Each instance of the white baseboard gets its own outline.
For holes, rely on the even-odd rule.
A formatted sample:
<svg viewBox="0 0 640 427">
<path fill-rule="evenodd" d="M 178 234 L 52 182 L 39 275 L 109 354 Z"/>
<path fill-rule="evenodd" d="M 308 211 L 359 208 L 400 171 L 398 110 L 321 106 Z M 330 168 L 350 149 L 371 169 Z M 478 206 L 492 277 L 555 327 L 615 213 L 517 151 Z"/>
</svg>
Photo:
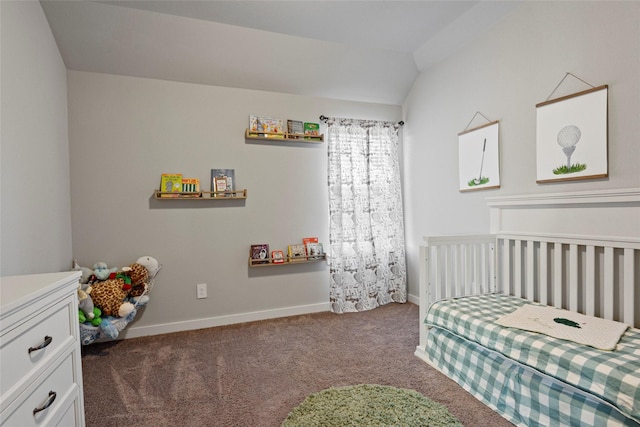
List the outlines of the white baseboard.
<svg viewBox="0 0 640 427">
<path fill-rule="evenodd" d="M 408 301 L 419 306 L 420 299 L 419 298 L 419 297 L 414 295 L 408 294 L 407 297 Z"/>
<path fill-rule="evenodd" d="M 199 329 L 263 320 L 313 313 L 330 311 L 330 306 L 328 302 L 326 303 L 315 304 L 244 313 L 178 322 L 174 322 L 147 326 L 141 326 L 131 325 L 119 334 L 118 339 L 123 339 L 157 335 Z M 419 297 L 412 295 L 407 296 L 408 301 L 419 306 Z"/>
<path fill-rule="evenodd" d="M 234 324 L 306 314 L 329 311 L 330 307 L 329 303 L 323 303 L 269 310 L 237 314 L 178 322 L 159 324 L 148 326 L 139 326 L 131 325 L 120 333 L 118 339 L 123 339 L 157 335 L 192 330 L 208 328 Z"/>
</svg>

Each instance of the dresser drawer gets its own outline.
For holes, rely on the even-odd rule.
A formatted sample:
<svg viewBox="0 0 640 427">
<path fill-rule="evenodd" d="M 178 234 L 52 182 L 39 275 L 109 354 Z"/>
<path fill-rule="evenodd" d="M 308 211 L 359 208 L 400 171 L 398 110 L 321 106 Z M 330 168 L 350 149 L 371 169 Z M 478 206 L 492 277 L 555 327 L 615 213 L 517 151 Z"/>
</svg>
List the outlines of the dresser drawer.
<svg viewBox="0 0 640 427">
<path fill-rule="evenodd" d="M 75 305 L 72 296 L 59 301 L 44 311 L 28 318 L 11 330 L 4 332 L 0 339 L 0 348 L 3 362 L 0 366 L 0 395 L 4 404 L 1 409 L 27 386 L 30 379 L 38 375 L 57 358 L 76 340 L 76 333 L 72 329 L 72 319 L 77 318 L 77 313 L 73 317 L 71 311 Z M 74 379 L 72 371 L 69 378 Z M 73 327 L 78 327 L 76 322 Z"/>
<path fill-rule="evenodd" d="M 70 406 L 69 402 L 77 400 L 79 387 L 74 381 L 74 353 L 69 353 L 60 363 L 47 369 L 26 392 L 22 394 L 7 408 L 3 411 L 0 417 L 0 424 L 4 427 L 39 427 L 60 424 L 59 420 L 68 416 L 67 412 Z M 35 409 L 45 408 L 35 413 Z"/>
</svg>

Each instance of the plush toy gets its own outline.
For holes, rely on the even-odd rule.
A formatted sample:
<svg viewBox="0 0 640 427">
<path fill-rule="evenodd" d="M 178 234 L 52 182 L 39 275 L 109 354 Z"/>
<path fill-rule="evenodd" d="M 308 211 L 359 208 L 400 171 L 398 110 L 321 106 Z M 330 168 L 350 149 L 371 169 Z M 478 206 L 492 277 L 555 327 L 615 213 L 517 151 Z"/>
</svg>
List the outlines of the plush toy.
<svg viewBox="0 0 640 427">
<path fill-rule="evenodd" d="M 119 335 L 119 331 L 115 325 L 108 319 L 103 319 L 99 326 L 98 326 L 101 332 L 102 336 L 112 340 L 116 339 Z"/>
<path fill-rule="evenodd" d="M 92 318 L 90 320 L 81 309 L 80 311 L 79 309 L 79 319 L 80 323 L 90 322 L 92 326 L 98 326 L 102 323 L 101 312 L 97 307 L 94 307 L 92 312 L 91 314 Z"/>
<path fill-rule="evenodd" d="M 136 262 L 136 263 L 129 265 L 131 281 L 133 286 L 140 285 L 146 283 L 149 277 L 148 269 L 143 265 Z"/>
<path fill-rule="evenodd" d="M 125 300 L 128 294 L 123 288 L 125 282 L 121 279 L 113 279 L 95 283 L 92 288 L 91 294 L 95 306 L 100 308 L 105 316 L 125 317 L 134 310 L 133 304 Z"/>
<path fill-rule="evenodd" d="M 108 268 L 107 264 L 104 262 L 98 262 L 94 264 L 93 269 L 94 273 L 93 274 L 100 280 L 107 280 L 109 277 L 111 273 L 115 273 L 117 270 L 117 268 Z"/>
<path fill-rule="evenodd" d="M 148 278 L 153 279 L 159 271 L 161 267 L 157 260 L 155 258 L 148 256 L 144 256 L 139 258 L 136 262 L 136 264 L 139 264 L 145 267 L 148 273 Z"/>
<path fill-rule="evenodd" d="M 79 271 L 81 272 L 80 283 L 84 284 L 88 283 L 90 277 L 94 274 L 93 270 L 89 269 L 90 268 L 80 266 L 75 258 L 73 261 L 73 266 L 72 270 L 75 271 Z"/>
<path fill-rule="evenodd" d="M 135 263 L 127 267 L 129 275 L 131 279 L 131 287 L 129 290 L 129 297 L 138 297 L 144 294 L 147 287 L 147 283 L 149 275 L 147 270 L 142 264 Z"/>
<path fill-rule="evenodd" d="M 80 284 L 77 292 L 78 298 L 78 307 L 84 315 L 85 319 L 92 320 L 94 317 L 94 304 L 92 299 L 90 295 L 91 290 L 91 286 L 84 284 Z M 85 321 L 81 321 L 82 323 Z"/>
<path fill-rule="evenodd" d="M 138 304 L 145 304 L 148 300 L 148 296 L 144 295 L 149 285 L 149 281 L 153 279 L 161 267 L 155 258 L 149 256 L 145 256 L 139 258 L 136 262 L 129 267 L 132 281 L 132 288 L 129 292 L 129 296 Z"/>
</svg>

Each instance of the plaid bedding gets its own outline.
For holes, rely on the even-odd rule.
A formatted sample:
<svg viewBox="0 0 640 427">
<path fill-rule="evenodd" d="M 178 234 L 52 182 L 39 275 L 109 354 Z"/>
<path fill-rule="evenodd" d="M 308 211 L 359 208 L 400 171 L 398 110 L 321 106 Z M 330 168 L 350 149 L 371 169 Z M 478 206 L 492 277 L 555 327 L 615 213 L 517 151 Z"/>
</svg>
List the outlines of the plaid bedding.
<svg viewBox="0 0 640 427">
<path fill-rule="evenodd" d="M 475 296 L 449 299 L 434 303 L 429 309 L 425 321 L 427 325 L 443 328 L 469 340 L 566 383 L 588 392 L 615 406 L 624 414 L 640 423 L 640 329 L 630 329 L 624 334 L 614 351 L 605 351 L 535 333 L 512 328 L 505 328 L 495 323 L 496 319 L 513 311 L 529 301 L 501 294 L 487 294 Z"/>
<path fill-rule="evenodd" d="M 544 375 L 535 370 L 508 359 L 498 353 L 434 326 L 429 332 L 427 339 L 426 352 L 433 364 L 471 394 L 514 424 L 521 427 L 539 427 L 560 426 L 583 427 L 640 427 L 640 424 L 623 415 L 611 405 L 589 394 Z"/>
</svg>

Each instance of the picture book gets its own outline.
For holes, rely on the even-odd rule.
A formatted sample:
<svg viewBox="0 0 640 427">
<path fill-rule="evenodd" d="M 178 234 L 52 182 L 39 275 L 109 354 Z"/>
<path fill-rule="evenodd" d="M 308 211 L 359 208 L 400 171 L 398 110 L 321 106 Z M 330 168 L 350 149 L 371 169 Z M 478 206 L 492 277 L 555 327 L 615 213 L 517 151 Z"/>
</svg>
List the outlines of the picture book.
<svg viewBox="0 0 640 427">
<path fill-rule="evenodd" d="M 285 130 L 284 125 L 284 120 L 275 118 L 266 117 L 254 115 L 250 115 L 249 130 L 252 133 L 256 133 L 260 136 L 272 138 L 284 138 L 284 134 Z"/>
<path fill-rule="evenodd" d="M 320 133 L 319 132 L 319 124 L 317 123 L 309 123 L 305 122 L 304 125 L 304 135 L 308 137 L 319 137 Z M 307 139 L 311 139 L 309 138 L 304 138 Z"/>
<path fill-rule="evenodd" d="M 160 187 L 161 197 L 166 198 L 175 198 L 179 197 L 182 190 L 182 174 L 162 174 Z M 179 193 L 177 194 L 165 194 L 167 193 Z"/>
<path fill-rule="evenodd" d="M 308 243 L 316 243 L 318 242 L 318 238 L 316 237 L 306 237 L 302 239 L 302 242 L 305 248 L 305 252 L 306 252 Z"/>
<path fill-rule="evenodd" d="M 198 178 L 182 178 L 182 193 L 181 197 L 193 198 L 194 197 L 201 197 L 200 186 L 200 182 Z M 184 194 L 189 193 L 191 194 Z"/>
<path fill-rule="evenodd" d="M 323 258 L 324 254 L 323 247 L 322 243 L 314 242 L 310 242 L 306 244 L 306 252 L 309 260 L 315 259 L 319 259 Z"/>
<path fill-rule="evenodd" d="M 235 169 L 211 169 L 211 191 L 235 191 Z M 219 197 L 231 197 L 234 195 L 232 193 L 228 193 L 223 195 L 216 195 Z M 224 185 L 224 189 L 220 190 L 219 188 L 222 188 Z"/>
<path fill-rule="evenodd" d="M 284 263 L 284 254 L 282 250 L 275 250 L 271 252 L 272 263 L 276 264 L 283 263 Z"/>
<path fill-rule="evenodd" d="M 253 244 L 250 248 L 250 256 L 252 264 L 264 264 L 269 263 L 269 244 Z"/>
<path fill-rule="evenodd" d="M 306 261 L 306 252 L 304 244 L 294 244 L 288 246 L 288 257 L 291 262 L 302 261 Z"/>
<path fill-rule="evenodd" d="M 302 121 L 294 120 L 287 120 L 287 130 L 289 134 L 289 138 L 297 139 L 299 137 L 295 135 L 303 135 L 304 133 L 304 128 L 303 123 Z"/>
<path fill-rule="evenodd" d="M 214 187 L 213 192 L 214 192 L 213 196 L 216 197 L 226 197 L 227 195 L 228 194 L 223 194 L 228 191 L 227 186 L 227 178 L 225 177 L 215 177 L 214 180 Z"/>
</svg>

